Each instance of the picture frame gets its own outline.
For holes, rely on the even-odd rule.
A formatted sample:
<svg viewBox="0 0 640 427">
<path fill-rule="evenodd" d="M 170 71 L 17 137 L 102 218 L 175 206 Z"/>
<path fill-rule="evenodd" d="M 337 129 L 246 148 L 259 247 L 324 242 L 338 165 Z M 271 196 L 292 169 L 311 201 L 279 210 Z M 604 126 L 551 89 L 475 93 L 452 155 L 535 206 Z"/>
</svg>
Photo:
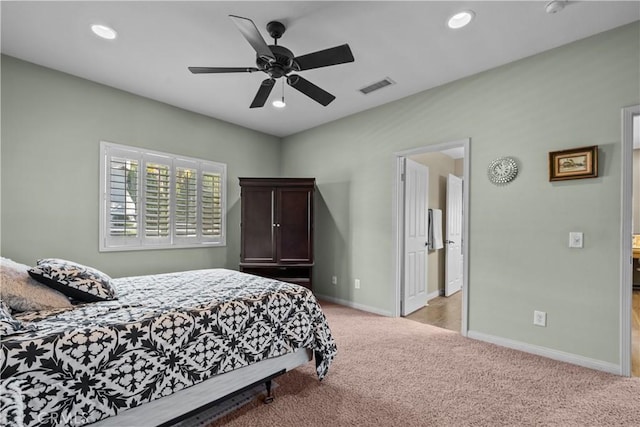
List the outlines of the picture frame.
<svg viewBox="0 0 640 427">
<path fill-rule="evenodd" d="M 549 181 L 555 181 L 590 178 L 598 177 L 598 145 L 557 151 L 549 152 Z"/>
</svg>

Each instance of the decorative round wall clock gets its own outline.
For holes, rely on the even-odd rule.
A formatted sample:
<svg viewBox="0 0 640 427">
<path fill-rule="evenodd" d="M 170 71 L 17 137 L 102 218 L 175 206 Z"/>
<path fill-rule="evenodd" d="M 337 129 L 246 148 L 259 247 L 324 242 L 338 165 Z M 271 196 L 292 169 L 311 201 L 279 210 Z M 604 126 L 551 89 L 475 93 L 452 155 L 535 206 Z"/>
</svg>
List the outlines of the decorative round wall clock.
<svg viewBox="0 0 640 427">
<path fill-rule="evenodd" d="M 518 170 L 517 162 L 511 157 L 500 157 L 491 162 L 488 168 L 488 178 L 495 185 L 506 184 L 513 180 L 517 176 Z"/>
</svg>

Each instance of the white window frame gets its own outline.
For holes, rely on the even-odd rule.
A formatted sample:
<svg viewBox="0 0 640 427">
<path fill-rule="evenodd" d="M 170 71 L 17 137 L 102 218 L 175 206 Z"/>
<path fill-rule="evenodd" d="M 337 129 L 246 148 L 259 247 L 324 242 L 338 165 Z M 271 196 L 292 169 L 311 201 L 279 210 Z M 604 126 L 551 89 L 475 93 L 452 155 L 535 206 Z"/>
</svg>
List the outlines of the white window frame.
<svg viewBox="0 0 640 427">
<path fill-rule="evenodd" d="M 135 147 L 100 141 L 100 211 L 99 248 L 100 252 L 186 248 L 220 247 L 226 245 L 226 164 Z M 220 236 L 202 236 L 201 210 L 198 208 L 196 234 L 192 236 L 177 236 L 175 229 L 176 205 L 176 168 L 185 166 L 194 169 L 197 174 L 197 200 L 201 201 L 202 191 L 202 178 L 205 173 L 219 174 L 221 178 L 221 203 Z M 136 207 L 136 236 L 111 236 L 109 231 L 111 223 L 110 177 L 110 160 L 113 156 L 137 161 L 139 174 L 137 182 Z M 145 180 L 144 173 L 147 163 L 159 163 L 168 165 L 170 174 L 170 196 L 169 237 L 148 237 L 144 235 L 145 199 Z"/>
</svg>

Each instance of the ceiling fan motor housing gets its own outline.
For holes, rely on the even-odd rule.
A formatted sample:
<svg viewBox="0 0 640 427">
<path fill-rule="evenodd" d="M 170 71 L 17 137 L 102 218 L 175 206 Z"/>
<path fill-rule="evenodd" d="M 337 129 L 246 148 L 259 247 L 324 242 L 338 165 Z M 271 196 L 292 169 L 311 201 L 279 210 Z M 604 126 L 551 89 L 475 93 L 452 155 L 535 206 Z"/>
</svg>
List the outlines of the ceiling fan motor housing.
<svg viewBox="0 0 640 427">
<path fill-rule="evenodd" d="M 299 71 L 299 65 L 294 61 L 295 56 L 290 50 L 283 46 L 277 45 L 269 45 L 269 47 L 273 53 L 276 59 L 275 62 L 270 62 L 259 55 L 257 55 L 256 63 L 258 68 L 268 74 L 275 79 L 282 77 L 292 71 Z"/>
</svg>

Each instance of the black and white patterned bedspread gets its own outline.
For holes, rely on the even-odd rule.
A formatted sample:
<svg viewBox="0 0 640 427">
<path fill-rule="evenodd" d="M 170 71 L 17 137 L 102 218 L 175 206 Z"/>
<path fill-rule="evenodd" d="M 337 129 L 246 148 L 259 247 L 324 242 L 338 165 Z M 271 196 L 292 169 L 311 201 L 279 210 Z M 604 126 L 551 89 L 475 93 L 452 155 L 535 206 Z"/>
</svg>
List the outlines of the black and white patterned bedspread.
<svg viewBox="0 0 640 427">
<path fill-rule="evenodd" d="M 80 425 L 99 420 L 198 383 L 210 377 L 266 359 L 290 353 L 299 348 L 308 348 L 314 351 L 318 378 L 324 377 L 336 353 L 336 347 L 324 315 L 311 292 L 298 286 L 223 269 L 216 269 L 116 279 L 112 279 L 119 296 L 119 300 L 85 304 L 69 311 L 37 312 L 15 316 L 31 325 L 35 330 L 2 338 L 0 359 L 2 379 L 2 421 L 7 425 L 25 426 Z"/>
</svg>

